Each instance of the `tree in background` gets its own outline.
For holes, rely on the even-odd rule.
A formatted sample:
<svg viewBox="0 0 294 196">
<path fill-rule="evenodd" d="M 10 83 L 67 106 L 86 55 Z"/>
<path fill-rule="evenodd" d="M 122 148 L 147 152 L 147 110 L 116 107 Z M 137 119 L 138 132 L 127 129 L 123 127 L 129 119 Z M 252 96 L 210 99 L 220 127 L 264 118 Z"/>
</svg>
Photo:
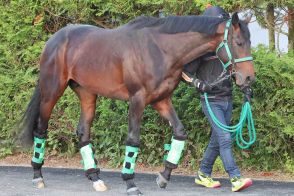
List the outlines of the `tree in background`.
<svg viewBox="0 0 294 196">
<path fill-rule="evenodd" d="M 141 0 L 95 0 L 89 1 L 83 0 L 72 3 L 66 3 L 62 1 L 36 1 L 35 4 L 40 8 L 36 14 L 35 19 L 36 22 L 45 21 L 45 26 L 48 31 L 52 33 L 69 23 L 83 23 L 94 24 L 101 27 L 108 28 L 113 28 L 129 21 L 137 16 L 144 15 L 159 17 L 159 13 L 164 13 L 164 15 L 189 15 L 200 14 L 205 8 L 207 4 L 218 5 L 223 7 L 230 12 L 241 10 L 253 13 L 255 15 L 259 25 L 269 30 L 269 45 L 271 50 L 275 50 L 275 46 L 279 44 L 279 39 L 275 40 L 275 32 L 288 36 L 288 45 L 289 51 L 294 50 L 294 4 L 293 0 L 266 0 L 241 0 L 237 1 L 233 0 L 225 0 L 221 1 L 217 0 Z M 288 33 L 282 30 L 282 26 L 287 27 Z"/>
<path fill-rule="evenodd" d="M 290 4 L 289 2 L 288 10 L 288 14 L 285 18 L 286 23 L 287 22 L 289 30 L 288 31 L 288 48 L 289 52 L 291 49 L 293 52 L 294 48 L 294 5 L 293 5 L 294 3 Z"/>
<path fill-rule="evenodd" d="M 231 0 L 222 0 L 224 1 L 216 0 L 194 0 L 196 5 L 200 5 L 202 8 L 209 3 L 213 5 L 217 5 L 221 6 L 230 12 L 240 10 L 238 11 L 242 11 L 246 10 L 254 14 L 259 24 L 263 27 L 269 29 L 269 45 L 271 50 L 274 50 L 276 45 L 275 40 L 275 32 L 277 32 L 279 38 L 279 34 L 285 34 L 288 38 L 288 50 L 293 52 L 294 48 L 294 0 L 237 0 L 239 1 Z M 282 27 L 286 25 L 289 32 L 282 31 Z M 279 45 L 278 40 L 277 38 L 277 45 Z"/>
<path fill-rule="evenodd" d="M 291 51 L 294 49 L 293 43 L 294 39 L 293 32 L 294 25 L 293 16 L 293 8 L 294 4 L 293 0 L 292 2 L 286 0 L 282 1 L 277 1 L 271 0 L 269 1 L 265 1 L 257 5 L 252 6 L 251 8 L 254 12 L 260 25 L 269 30 L 269 43 L 270 49 L 274 50 L 275 49 L 275 45 L 279 46 L 279 35 L 282 34 L 286 35 L 288 38 L 288 50 Z M 275 42 L 275 32 L 279 33 L 278 34 L 277 41 L 277 45 Z M 288 32 L 284 31 L 282 27 L 287 27 Z"/>
<path fill-rule="evenodd" d="M 275 26 L 275 14 L 274 5 L 272 3 L 268 3 L 266 6 L 266 12 L 265 10 L 266 14 L 265 13 L 266 17 L 266 20 L 269 27 L 268 29 L 269 35 L 269 47 L 271 51 L 274 51 L 275 49 L 275 31 L 273 27 Z"/>
</svg>

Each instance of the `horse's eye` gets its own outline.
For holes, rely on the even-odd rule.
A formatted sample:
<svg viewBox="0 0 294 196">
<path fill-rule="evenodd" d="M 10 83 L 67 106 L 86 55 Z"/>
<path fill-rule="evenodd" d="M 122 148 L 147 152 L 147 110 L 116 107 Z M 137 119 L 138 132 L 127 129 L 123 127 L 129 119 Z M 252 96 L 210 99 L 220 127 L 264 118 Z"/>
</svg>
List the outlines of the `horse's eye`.
<svg viewBox="0 0 294 196">
<path fill-rule="evenodd" d="M 238 47 L 239 46 L 243 46 L 243 43 L 241 42 L 237 42 Z"/>
</svg>

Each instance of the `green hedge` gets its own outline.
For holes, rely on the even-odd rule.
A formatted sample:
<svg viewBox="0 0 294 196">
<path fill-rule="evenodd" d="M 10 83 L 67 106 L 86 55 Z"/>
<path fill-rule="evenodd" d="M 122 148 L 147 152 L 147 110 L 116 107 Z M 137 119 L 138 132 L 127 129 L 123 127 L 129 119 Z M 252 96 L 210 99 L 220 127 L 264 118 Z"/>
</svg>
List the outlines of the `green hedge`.
<svg viewBox="0 0 294 196">
<path fill-rule="evenodd" d="M 38 74 L 38 62 L 41 51 L 46 41 L 54 31 L 69 23 L 75 22 L 93 24 L 99 19 L 111 16 L 120 18 L 119 22 L 123 22 L 143 12 L 150 15 L 155 14 L 156 2 L 152 1 L 148 4 L 142 0 L 140 9 L 133 8 L 134 13 L 127 15 L 131 10 L 119 15 L 115 10 L 107 14 L 107 6 L 113 8 L 113 4 L 104 4 L 99 1 L 84 3 L 80 1 L 76 3 L 66 4 L 50 1 L 1 1 L 0 6 L 0 106 L 0 157 L 13 153 L 13 136 L 18 133 L 16 125 L 27 105 L 33 92 Z M 294 57 L 289 55 L 279 57 L 275 54 L 270 52 L 265 48 L 261 47 L 253 50 L 257 79 L 253 87 L 254 91 L 253 114 L 255 119 L 257 134 L 257 141 L 249 150 L 234 149 L 238 163 L 243 168 L 251 168 L 263 170 L 282 169 L 294 172 L 294 91 L 294 83 L 293 79 L 294 67 Z M 127 134 L 128 103 L 99 97 L 97 101 L 96 115 L 92 129 L 92 138 L 96 151 L 96 156 L 101 159 L 108 159 L 113 166 L 118 166 L 123 162 L 124 154 L 124 144 Z M 198 166 L 209 139 L 209 124 L 202 113 L 198 96 L 193 88 L 181 83 L 174 93 L 173 102 L 177 112 L 189 135 L 182 164 L 195 168 Z M 77 145 L 77 138 L 75 134 L 79 116 L 79 101 L 71 90 L 67 89 L 55 108 L 49 123 L 49 136 L 47 145 L 48 153 L 53 154 L 72 155 L 78 152 Z M 144 113 L 141 131 L 141 146 L 138 161 L 152 165 L 162 164 L 163 152 L 163 141 L 168 142 L 171 137 L 171 129 L 152 108 L 147 107 Z M 242 102 L 242 96 L 237 88 L 235 89 L 234 120 L 238 119 Z M 169 4 L 171 12 L 176 9 Z M 109 24 L 114 25 L 112 20 Z"/>
</svg>

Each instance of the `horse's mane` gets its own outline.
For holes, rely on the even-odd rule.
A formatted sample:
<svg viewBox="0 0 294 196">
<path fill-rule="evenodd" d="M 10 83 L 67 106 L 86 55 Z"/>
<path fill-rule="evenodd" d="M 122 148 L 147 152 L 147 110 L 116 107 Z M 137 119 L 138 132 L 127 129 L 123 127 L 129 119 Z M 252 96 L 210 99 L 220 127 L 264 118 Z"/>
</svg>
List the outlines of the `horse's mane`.
<svg viewBox="0 0 294 196">
<path fill-rule="evenodd" d="M 132 20 L 128 23 L 127 24 L 127 25 L 131 25 L 133 28 L 138 29 L 146 27 L 155 27 L 163 24 L 166 18 L 158 18 L 150 16 L 139 16 Z"/>
<path fill-rule="evenodd" d="M 163 18 L 159 18 L 144 16 L 140 16 L 129 22 L 128 25 L 130 25 L 134 28 L 136 29 L 140 29 L 146 27 L 158 27 L 161 32 L 172 34 L 176 33 L 192 31 L 195 32 L 205 33 L 210 35 L 214 35 L 216 31 L 218 24 L 226 20 L 223 18 L 218 17 L 200 16 L 170 16 Z"/>
</svg>

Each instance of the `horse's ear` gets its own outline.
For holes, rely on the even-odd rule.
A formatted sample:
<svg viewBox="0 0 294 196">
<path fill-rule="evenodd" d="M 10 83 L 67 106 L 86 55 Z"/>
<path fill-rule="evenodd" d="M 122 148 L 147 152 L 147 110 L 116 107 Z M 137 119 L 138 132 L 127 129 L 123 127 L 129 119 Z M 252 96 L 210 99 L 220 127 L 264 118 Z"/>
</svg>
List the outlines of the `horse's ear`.
<svg viewBox="0 0 294 196">
<path fill-rule="evenodd" d="M 244 20 L 245 23 L 248 24 L 250 23 L 252 16 L 252 14 L 248 15 L 250 16 L 246 16 L 246 18 Z"/>
<path fill-rule="evenodd" d="M 232 18 L 232 24 L 235 25 L 239 23 L 239 19 L 238 14 L 237 12 L 234 12 L 231 18 Z"/>
</svg>

